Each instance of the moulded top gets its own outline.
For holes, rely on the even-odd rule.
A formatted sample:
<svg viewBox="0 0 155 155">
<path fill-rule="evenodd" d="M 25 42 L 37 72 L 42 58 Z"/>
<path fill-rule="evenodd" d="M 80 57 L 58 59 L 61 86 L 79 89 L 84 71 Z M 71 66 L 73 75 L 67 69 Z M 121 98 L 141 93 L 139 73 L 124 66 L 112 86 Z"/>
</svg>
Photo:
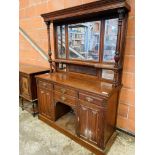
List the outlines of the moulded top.
<svg viewBox="0 0 155 155">
<path fill-rule="evenodd" d="M 118 9 L 123 9 L 127 12 L 130 11 L 130 7 L 126 0 L 101 0 L 97 1 L 85 4 L 72 7 L 47 13 L 41 15 L 44 19 L 44 21 L 58 22 L 61 21 L 68 19 L 74 18 L 89 17 L 90 15 L 90 17 L 101 14 L 110 13 L 117 13 Z"/>
<path fill-rule="evenodd" d="M 21 73 L 32 74 L 36 73 L 45 72 L 46 70 L 46 72 L 50 70 L 49 68 L 38 66 L 27 64 L 22 64 L 22 62 L 19 66 L 19 70 Z"/>
<path fill-rule="evenodd" d="M 51 74 L 47 74 L 37 75 L 36 78 L 37 78 L 49 81 L 56 83 L 61 84 L 78 89 L 83 90 L 100 95 L 106 98 L 110 97 L 113 93 L 114 92 L 120 88 L 122 86 L 116 87 L 116 88 L 112 86 L 112 84 L 98 80 L 91 79 L 90 77 L 88 78 L 81 78 L 80 76 L 68 74 L 69 73 L 62 73 L 56 72 Z"/>
</svg>

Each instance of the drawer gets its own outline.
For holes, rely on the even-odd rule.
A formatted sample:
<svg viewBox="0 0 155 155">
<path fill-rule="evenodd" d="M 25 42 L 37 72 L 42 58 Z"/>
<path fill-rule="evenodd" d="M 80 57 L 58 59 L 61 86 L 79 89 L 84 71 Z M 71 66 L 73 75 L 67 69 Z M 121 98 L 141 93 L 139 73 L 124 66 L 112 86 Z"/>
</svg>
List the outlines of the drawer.
<svg viewBox="0 0 155 155">
<path fill-rule="evenodd" d="M 70 95 L 72 97 L 77 97 L 78 95 L 77 91 L 76 91 L 72 89 L 68 88 L 58 85 L 54 85 L 54 90 L 61 93 L 66 95 Z"/>
<path fill-rule="evenodd" d="M 79 99 L 85 101 L 92 103 L 94 103 L 98 105 L 101 105 L 102 106 L 104 102 L 104 100 L 105 99 L 101 98 L 87 94 L 81 93 L 79 93 Z"/>
<path fill-rule="evenodd" d="M 54 91 L 54 99 L 60 102 L 65 103 L 71 106 L 73 105 L 74 107 L 76 104 L 76 99 L 71 97 L 72 96 L 62 94 Z"/>
<path fill-rule="evenodd" d="M 38 83 L 39 87 L 47 89 L 52 90 L 52 84 L 45 81 L 40 81 L 40 79 Z"/>
</svg>

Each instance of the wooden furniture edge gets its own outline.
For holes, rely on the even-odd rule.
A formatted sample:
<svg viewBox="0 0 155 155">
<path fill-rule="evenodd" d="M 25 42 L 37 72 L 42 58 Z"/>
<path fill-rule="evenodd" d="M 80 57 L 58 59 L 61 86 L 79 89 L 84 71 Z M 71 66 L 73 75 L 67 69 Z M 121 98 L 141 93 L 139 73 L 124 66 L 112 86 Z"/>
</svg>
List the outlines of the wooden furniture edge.
<svg viewBox="0 0 155 155">
<path fill-rule="evenodd" d="M 46 72 L 51 70 L 49 69 L 46 70 L 33 72 L 28 72 L 20 71 L 20 70 L 18 71 L 22 74 L 23 74 L 27 75 L 25 74 L 29 75 L 33 75 L 42 74 L 48 73 Z"/>
<path fill-rule="evenodd" d="M 120 67 L 118 68 L 114 67 L 114 64 L 106 64 L 95 62 L 90 62 L 86 61 L 88 62 L 82 61 L 82 64 L 80 59 L 79 61 L 77 60 L 72 60 L 58 59 L 54 59 L 53 62 L 60 63 L 74 64 L 79 65 L 89 66 L 97 68 L 107 69 L 112 70 L 119 70 L 123 69 Z"/>
<path fill-rule="evenodd" d="M 97 92 L 92 92 L 88 90 L 85 90 L 84 91 L 90 92 L 88 93 L 94 93 L 98 95 L 99 96 L 100 96 L 106 100 L 108 100 L 108 98 L 110 98 L 113 94 L 114 92 L 119 91 L 122 87 L 123 85 L 122 84 L 116 87 L 113 87 L 113 90 L 111 91 L 112 92 L 107 95 L 101 94 Z M 41 77 L 39 76 L 41 75 L 36 75 L 35 77 L 37 82 L 37 80 L 42 80 L 46 82 L 47 82 L 47 81 L 51 83 L 52 82 L 56 84 L 62 84 L 63 86 L 63 83 L 60 83 L 53 81 L 52 80 Z M 66 85 L 69 87 L 74 88 L 78 90 L 83 91 L 82 89 L 70 86 L 71 85 Z"/>
<path fill-rule="evenodd" d="M 94 13 L 101 12 L 109 10 L 113 10 L 119 8 L 124 8 L 127 10 L 125 11 L 130 11 L 130 6 L 127 2 L 126 0 L 99 0 L 101 1 L 97 1 L 84 4 L 68 8 L 60 10 L 59 10 L 52 12 L 41 14 L 41 18 L 42 16 L 44 19 L 44 21 L 52 21 L 52 22 L 57 20 L 61 20 L 67 18 L 78 16 L 82 16 L 88 14 L 89 11 L 89 14 L 93 14 Z M 96 8 L 98 11 L 96 12 Z"/>
<path fill-rule="evenodd" d="M 19 97 L 21 97 L 30 102 L 34 102 L 39 100 L 37 98 L 32 100 L 31 100 L 20 94 Z"/>
<path fill-rule="evenodd" d="M 130 136 L 135 137 L 135 133 L 125 130 L 122 128 L 116 127 L 116 131 L 117 130 L 124 133 L 129 135 Z"/>
<path fill-rule="evenodd" d="M 45 72 L 50 71 L 50 68 L 48 67 L 40 66 L 29 64 L 24 63 L 20 63 L 19 66 L 19 72 L 23 74 L 33 75 L 34 74 L 47 73 Z M 32 71 L 25 71 L 29 69 Z M 33 70 L 30 69 L 34 68 L 33 69 Z"/>
</svg>

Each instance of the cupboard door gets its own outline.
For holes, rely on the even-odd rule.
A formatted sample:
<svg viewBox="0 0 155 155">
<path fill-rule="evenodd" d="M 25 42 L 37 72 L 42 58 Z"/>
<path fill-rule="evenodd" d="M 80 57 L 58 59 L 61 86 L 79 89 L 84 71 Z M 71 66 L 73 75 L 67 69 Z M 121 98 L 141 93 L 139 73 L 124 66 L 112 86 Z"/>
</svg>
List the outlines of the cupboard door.
<svg viewBox="0 0 155 155">
<path fill-rule="evenodd" d="M 86 107 L 82 105 L 80 105 L 79 108 L 79 115 L 78 119 L 79 125 L 78 123 L 79 127 L 79 131 L 77 132 L 79 132 L 79 136 L 84 138 L 87 139 L 88 137 L 88 130 L 89 132 L 88 127 L 88 119 L 89 115 L 88 117 L 89 113 L 89 109 Z"/>
<path fill-rule="evenodd" d="M 89 109 L 89 116 L 88 114 L 89 122 L 89 131 L 88 136 L 90 141 L 92 141 L 92 142 L 97 144 L 98 142 L 98 138 L 99 130 L 98 132 L 99 126 L 99 121 L 100 117 L 99 119 L 100 111 L 98 110 Z"/>
<path fill-rule="evenodd" d="M 39 113 L 50 119 L 52 118 L 52 113 L 51 115 L 52 111 L 52 91 L 50 91 L 45 89 L 39 88 L 38 91 L 38 99 Z"/>
<path fill-rule="evenodd" d="M 101 137 L 103 140 L 103 135 L 101 130 L 103 126 L 103 119 L 102 107 L 101 110 L 98 106 L 91 108 L 91 106 L 84 105 L 84 103 L 83 103 L 79 105 L 78 120 L 78 128 L 79 136 L 84 138 L 88 141 L 99 146 L 100 145 L 100 141 Z"/>
</svg>

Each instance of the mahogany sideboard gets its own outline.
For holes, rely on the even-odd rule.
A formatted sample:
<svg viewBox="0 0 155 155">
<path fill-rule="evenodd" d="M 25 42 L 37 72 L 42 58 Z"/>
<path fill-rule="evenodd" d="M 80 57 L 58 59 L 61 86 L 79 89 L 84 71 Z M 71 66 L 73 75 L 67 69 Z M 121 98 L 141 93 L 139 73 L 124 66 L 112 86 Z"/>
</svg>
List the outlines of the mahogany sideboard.
<svg viewBox="0 0 155 155">
<path fill-rule="evenodd" d="M 37 83 L 38 102 L 39 110 L 39 118 L 56 129 L 73 139 L 75 141 L 91 150 L 96 154 L 105 154 L 112 144 L 116 135 L 115 133 L 119 92 L 122 86 L 122 75 L 127 25 L 128 13 L 130 11 L 130 7 L 125 0 L 102 0 L 70 8 L 47 13 L 40 15 L 42 16 L 47 27 L 48 43 L 48 51 L 50 70 L 50 74 L 36 75 Z M 54 51 L 51 51 L 51 31 L 50 33 L 51 23 L 53 27 Z"/>
<path fill-rule="evenodd" d="M 76 112 L 70 117 L 75 117 L 75 120 L 73 124 L 73 128 L 68 130 L 68 135 L 74 135 L 76 138 L 79 137 L 100 148 L 104 149 L 108 141 L 113 134 L 115 130 L 116 121 L 117 107 L 118 92 L 120 87 L 113 89 L 111 84 L 110 84 L 89 78 L 78 77 L 78 76 L 73 74 L 55 73 L 50 74 L 40 75 L 36 77 L 37 79 L 38 92 L 39 112 L 39 119 L 43 120 L 52 126 L 55 121 L 55 125 L 57 125 L 57 121 L 60 118 L 72 109 Z M 59 127 L 59 122 L 58 124 L 58 128 L 62 128 L 62 130 L 67 130 L 67 127 L 63 126 L 63 122 Z"/>
<path fill-rule="evenodd" d="M 47 73 L 49 72 L 49 68 L 41 67 L 33 65 L 27 64 L 20 64 L 19 67 L 19 90 L 22 104 L 22 108 L 24 111 L 25 107 L 24 109 L 24 104 L 23 99 L 28 100 L 26 101 L 32 102 L 32 110 L 28 109 L 30 110 L 27 110 L 33 113 L 33 115 L 34 117 L 37 112 L 38 114 L 38 110 L 37 106 L 35 107 L 36 104 L 34 103 L 37 103 L 37 89 L 35 75 L 37 75 Z"/>
</svg>

